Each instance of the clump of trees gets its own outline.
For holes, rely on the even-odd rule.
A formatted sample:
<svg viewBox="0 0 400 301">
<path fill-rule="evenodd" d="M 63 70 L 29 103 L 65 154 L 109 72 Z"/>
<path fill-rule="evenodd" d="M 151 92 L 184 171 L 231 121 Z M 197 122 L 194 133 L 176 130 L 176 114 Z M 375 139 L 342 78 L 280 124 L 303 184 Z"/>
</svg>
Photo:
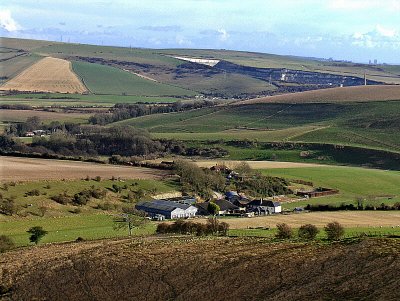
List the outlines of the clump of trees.
<svg viewBox="0 0 400 301">
<path fill-rule="evenodd" d="M 225 177 L 221 173 L 207 169 L 203 169 L 199 167 L 195 164 L 181 160 L 177 160 L 174 165 L 174 169 L 177 175 L 179 175 L 181 185 L 183 193 L 196 194 L 206 199 L 210 199 L 212 196 L 212 191 L 215 190 L 219 191 L 223 191 L 225 186 Z"/>
<path fill-rule="evenodd" d="M 305 208 L 306 210 L 313 211 L 341 211 L 346 210 L 350 211 L 361 210 L 379 210 L 383 211 L 396 210 L 400 210 L 400 202 L 398 202 L 392 205 L 382 203 L 378 206 L 369 204 L 365 205 L 358 202 L 357 204 L 347 204 L 343 203 L 337 206 L 328 204 L 308 204 Z"/>
<path fill-rule="evenodd" d="M 226 236 L 228 232 L 229 228 L 229 224 L 225 222 L 221 222 L 215 217 L 210 217 L 206 224 L 202 223 L 198 223 L 190 221 L 186 221 L 181 219 L 178 220 L 173 223 L 162 223 L 158 224 L 156 232 L 159 234 L 176 233 L 176 234 L 191 235 L 204 236 L 209 235 Z"/>
<path fill-rule="evenodd" d="M 345 231 L 344 227 L 338 222 L 334 221 L 335 222 L 328 223 L 324 228 L 325 233 L 328 240 L 338 240 L 344 237 Z M 307 240 L 314 240 L 320 231 L 315 225 L 309 224 L 305 224 L 299 228 L 297 233 L 299 238 Z M 293 238 L 294 234 L 293 230 L 288 224 L 284 223 L 276 224 L 277 228 L 277 232 L 275 237 L 281 239 L 289 239 Z"/>
<path fill-rule="evenodd" d="M 188 101 L 184 102 L 180 101 L 169 104 L 143 104 L 138 103 L 134 104 L 117 104 L 106 113 L 97 113 L 89 117 L 89 121 L 91 124 L 104 125 L 115 122 L 127 119 L 134 118 L 147 115 L 163 113 L 167 113 L 183 111 L 205 107 L 214 106 L 218 102 L 210 100 L 199 100 L 195 101 Z"/>
</svg>

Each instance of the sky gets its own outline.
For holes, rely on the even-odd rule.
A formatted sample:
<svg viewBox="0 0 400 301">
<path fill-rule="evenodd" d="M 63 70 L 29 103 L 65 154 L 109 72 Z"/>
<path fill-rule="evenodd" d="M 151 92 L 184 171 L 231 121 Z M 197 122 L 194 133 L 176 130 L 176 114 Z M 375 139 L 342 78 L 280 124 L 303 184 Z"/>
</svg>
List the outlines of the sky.
<svg viewBox="0 0 400 301">
<path fill-rule="evenodd" d="M 117 0 L 113 1 L 101 0 L 86 1 L 82 0 L 8 0 L 0 2 L 0 36 L 37 39 L 91 44 L 151 48 L 198 48 L 227 49 L 333 59 L 367 63 L 376 59 L 379 63 L 400 64 L 400 0 L 210 0 L 135 0 L 129 1 Z"/>
</svg>

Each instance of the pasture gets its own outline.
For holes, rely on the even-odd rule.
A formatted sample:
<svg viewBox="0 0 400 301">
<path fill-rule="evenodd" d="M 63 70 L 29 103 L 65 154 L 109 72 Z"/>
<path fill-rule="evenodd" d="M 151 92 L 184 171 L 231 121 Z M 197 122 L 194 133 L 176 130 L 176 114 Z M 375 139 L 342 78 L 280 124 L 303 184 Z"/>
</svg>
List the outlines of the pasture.
<svg viewBox="0 0 400 301">
<path fill-rule="evenodd" d="M 75 74 L 71 71 L 71 63 L 65 60 L 51 57 L 47 57 L 42 59 L 23 71 L 15 77 L 8 81 L 0 87 L 1 90 L 33 91 L 68 93 L 82 93 L 87 91 L 86 87 L 82 84 Z"/>
<path fill-rule="evenodd" d="M 113 67 L 90 63 L 73 61 L 73 70 L 78 74 L 90 91 L 96 94 L 111 94 L 120 95 L 124 94 L 128 95 L 147 96 L 192 96 L 196 94 L 195 92 L 177 87 L 160 83 L 145 79 L 129 72 Z"/>
<path fill-rule="evenodd" d="M 117 230 L 114 228 L 113 215 L 109 214 L 93 214 L 91 215 L 81 215 L 54 217 L 22 219 L 18 220 L 0 221 L 0 225 L 2 230 L 2 234 L 9 236 L 14 241 L 17 246 L 25 246 L 29 245 L 29 235 L 25 232 L 33 226 L 40 226 L 49 232 L 43 239 L 41 243 L 49 243 L 71 241 L 75 240 L 79 237 L 89 240 L 108 238 L 123 237 L 127 237 L 127 231 L 123 230 Z M 155 225 L 151 223 L 144 228 L 133 230 L 133 235 L 147 235 L 155 233 Z"/>
<path fill-rule="evenodd" d="M 315 187 L 324 187 L 337 189 L 341 192 L 337 195 L 314 198 L 297 202 L 282 204 L 285 209 L 293 209 L 294 207 L 305 206 L 308 204 L 328 204 L 339 205 L 342 203 L 355 203 L 357 198 L 363 198 L 365 205 L 369 204 L 378 206 L 382 203 L 389 204 L 400 202 L 400 172 L 353 167 L 326 166 L 324 167 L 288 168 L 276 169 L 265 169 L 261 170 L 263 174 L 273 176 L 283 177 L 289 179 L 298 179 L 313 182 Z"/>
<path fill-rule="evenodd" d="M 181 98 L 171 97 L 126 95 L 101 95 L 89 94 L 85 95 L 79 94 L 66 94 L 62 95 L 53 93 L 44 93 L 40 94 L 24 94 L 6 95 L 0 96 L 0 100 L 2 104 L 12 104 L 16 105 L 21 104 L 29 105 L 39 107 L 67 107 L 71 106 L 80 107 L 110 107 L 118 103 L 171 103 L 183 99 Z"/>
<path fill-rule="evenodd" d="M 361 103 L 352 102 L 336 103 L 299 103 L 295 104 L 283 103 L 262 103 L 242 105 L 225 105 L 177 113 L 163 114 L 158 114 L 126 120 L 116 123 L 120 125 L 130 125 L 148 129 L 155 137 L 188 140 L 222 140 L 251 139 L 263 142 L 289 141 L 296 142 L 330 143 L 396 151 L 400 150 L 399 129 L 400 101 L 373 101 Z"/>
</svg>

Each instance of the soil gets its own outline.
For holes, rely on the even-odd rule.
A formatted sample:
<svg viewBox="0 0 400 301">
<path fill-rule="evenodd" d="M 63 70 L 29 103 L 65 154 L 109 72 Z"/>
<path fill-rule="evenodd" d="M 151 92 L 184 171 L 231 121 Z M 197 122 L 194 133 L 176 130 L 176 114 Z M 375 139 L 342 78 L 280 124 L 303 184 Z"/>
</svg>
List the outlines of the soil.
<svg viewBox="0 0 400 301">
<path fill-rule="evenodd" d="M 266 239 L 254 238 L 215 238 L 203 239 L 182 237 L 180 238 L 155 238 L 124 240 L 112 240 L 48 245 L 17 250 L 2 254 L 0 261 L 1 292 L 3 300 L 82 300 L 225 300 L 399 300 L 400 239 L 361 239 L 330 244 L 278 242 Z"/>
<path fill-rule="evenodd" d="M 87 176 L 91 177 L 100 176 L 104 178 L 115 177 L 134 179 L 157 179 L 163 177 L 166 173 L 157 169 L 112 165 L 73 161 L 56 160 L 32 158 L 24 158 L 0 156 L 0 182 L 5 181 L 24 181 L 47 180 L 74 179 L 84 178 Z"/>
</svg>

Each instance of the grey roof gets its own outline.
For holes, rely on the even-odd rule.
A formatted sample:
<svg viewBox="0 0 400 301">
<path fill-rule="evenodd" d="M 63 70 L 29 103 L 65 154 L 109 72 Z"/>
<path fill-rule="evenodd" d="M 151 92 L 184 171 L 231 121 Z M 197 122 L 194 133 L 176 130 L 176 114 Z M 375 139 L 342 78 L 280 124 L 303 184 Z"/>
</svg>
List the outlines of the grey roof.
<svg viewBox="0 0 400 301">
<path fill-rule="evenodd" d="M 220 199 L 222 200 L 218 200 L 212 201 L 220 207 L 220 210 L 224 211 L 227 210 L 234 210 L 239 209 L 239 207 L 230 202 L 226 200 Z"/>
<path fill-rule="evenodd" d="M 247 205 L 256 206 L 261 206 L 272 207 L 276 207 L 281 206 L 280 202 L 276 202 L 269 200 L 253 200 Z"/>
<path fill-rule="evenodd" d="M 152 209 L 153 209 L 165 211 L 172 211 L 178 208 L 185 210 L 192 206 L 190 205 L 184 204 L 163 200 L 152 200 L 154 201 L 141 202 L 137 203 L 136 207 L 139 209 L 142 208 L 147 209 L 145 208 Z"/>
</svg>

